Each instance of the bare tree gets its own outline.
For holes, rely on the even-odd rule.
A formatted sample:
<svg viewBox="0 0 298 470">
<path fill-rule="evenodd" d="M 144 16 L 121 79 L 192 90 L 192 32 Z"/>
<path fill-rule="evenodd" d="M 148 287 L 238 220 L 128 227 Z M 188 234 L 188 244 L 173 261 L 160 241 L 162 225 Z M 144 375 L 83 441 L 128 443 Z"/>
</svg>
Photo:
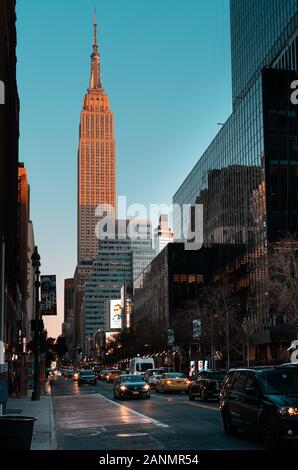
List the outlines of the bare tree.
<svg viewBox="0 0 298 470">
<path fill-rule="evenodd" d="M 298 326 L 298 243 L 297 238 L 289 236 L 269 247 L 268 260 L 268 274 L 265 287 L 267 291 L 271 311 L 278 316 L 283 316 L 286 324 Z"/>
<path fill-rule="evenodd" d="M 214 368 L 214 357 L 225 359 L 229 368 L 231 357 L 243 358 L 243 345 L 245 342 L 245 336 L 241 327 L 240 304 L 239 300 L 230 287 L 226 285 L 216 285 L 209 287 L 203 288 L 200 296 L 192 300 L 183 303 L 176 312 L 175 319 L 173 323 L 177 342 L 181 344 L 191 344 L 193 340 L 192 337 L 192 321 L 195 319 L 201 319 L 201 329 L 200 344 L 205 350 L 209 350 L 212 360 L 212 365 Z"/>
</svg>

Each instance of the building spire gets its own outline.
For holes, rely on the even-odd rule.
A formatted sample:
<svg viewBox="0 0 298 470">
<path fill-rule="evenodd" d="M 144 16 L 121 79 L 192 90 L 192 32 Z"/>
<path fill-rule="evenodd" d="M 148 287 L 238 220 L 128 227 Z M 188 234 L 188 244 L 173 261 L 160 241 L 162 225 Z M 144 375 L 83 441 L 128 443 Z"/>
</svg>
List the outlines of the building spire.
<svg viewBox="0 0 298 470">
<path fill-rule="evenodd" d="M 102 87 L 101 83 L 100 72 L 100 55 L 98 51 L 97 34 L 97 28 L 96 9 L 94 12 L 94 33 L 93 52 L 91 55 L 91 76 L 90 80 L 89 89 L 95 89 L 100 88 Z"/>
<path fill-rule="evenodd" d="M 94 53 L 98 52 L 97 35 L 97 22 L 96 13 L 96 9 L 95 7 L 94 14 L 94 38 L 93 49 L 93 53 Z"/>
</svg>

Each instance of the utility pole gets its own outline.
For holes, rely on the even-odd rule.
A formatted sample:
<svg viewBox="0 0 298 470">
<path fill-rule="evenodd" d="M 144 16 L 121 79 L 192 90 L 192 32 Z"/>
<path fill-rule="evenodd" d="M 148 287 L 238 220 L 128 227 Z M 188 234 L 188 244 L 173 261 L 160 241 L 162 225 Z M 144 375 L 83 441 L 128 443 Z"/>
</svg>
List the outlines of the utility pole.
<svg viewBox="0 0 298 470">
<path fill-rule="evenodd" d="M 34 344 L 34 388 L 31 399 L 33 401 L 40 401 L 40 341 L 41 327 L 39 295 L 40 282 L 39 277 L 40 273 L 39 269 L 40 265 L 40 256 L 38 252 L 37 246 L 35 246 L 35 250 L 31 257 L 32 263 L 33 268 L 35 268 L 35 311 Z"/>
</svg>

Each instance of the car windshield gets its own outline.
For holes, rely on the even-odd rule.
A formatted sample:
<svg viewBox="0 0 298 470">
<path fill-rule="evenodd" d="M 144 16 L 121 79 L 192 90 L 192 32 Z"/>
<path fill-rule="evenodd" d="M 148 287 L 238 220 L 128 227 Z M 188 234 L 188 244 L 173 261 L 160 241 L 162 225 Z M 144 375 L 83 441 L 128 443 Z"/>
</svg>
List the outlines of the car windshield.
<svg viewBox="0 0 298 470">
<path fill-rule="evenodd" d="M 116 370 L 112 370 L 111 369 L 110 374 L 120 375 L 122 371 Z"/>
<path fill-rule="evenodd" d="M 186 378 L 185 374 L 179 373 L 168 373 L 164 374 L 166 378 Z"/>
<path fill-rule="evenodd" d="M 85 376 L 94 376 L 94 375 L 93 371 L 82 371 L 80 374 L 80 375 Z"/>
<path fill-rule="evenodd" d="M 163 373 L 165 371 L 157 370 L 159 369 L 155 370 L 151 370 L 150 372 L 150 375 L 159 375 Z"/>
<path fill-rule="evenodd" d="M 139 382 L 143 381 L 143 377 L 141 376 L 132 375 L 128 375 L 126 376 L 121 376 L 120 379 L 121 382 Z"/>
<path fill-rule="evenodd" d="M 262 371 L 260 375 L 260 381 L 264 394 L 289 394 L 298 395 L 298 369 L 292 368 L 284 368 L 277 370 L 278 369 L 272 370 Z"/>
<path fill-rule="evenodd" d="M 145 362 L 137 364 L 137 370 L 141 372 L 143 372 L 147 371 L 147 370 L 152 368 L 152 363 L 150 362 Z"/>
</svg>

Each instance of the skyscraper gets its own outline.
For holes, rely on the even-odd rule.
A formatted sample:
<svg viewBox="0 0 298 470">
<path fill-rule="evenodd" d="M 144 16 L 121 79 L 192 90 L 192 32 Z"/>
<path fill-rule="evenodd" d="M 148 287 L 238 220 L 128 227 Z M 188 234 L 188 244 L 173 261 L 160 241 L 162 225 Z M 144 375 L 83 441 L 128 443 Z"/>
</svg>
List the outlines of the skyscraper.
<svg viewBox="0 0 298 470">
<path fill-rule="evenodd" d="M 80 123 L 78 159 L 78 263 L 85 259 L 95 259 L 98 251 L 98 241 L 95 234 L 96 219 L 95 214 L 96 207 L 101 204 L 108 204 L 115 209 L 116 205 L 116 148 L 114 136 L 114 125 L 113 114 L 110 109 L 109 99 L 102 87 L 100 67 L 100 55 L 98 51 L 96 15 L 94 13 L 94 38 L 93 51 L 91 55 L 91 73 L 89 87 L 84 99 L 83 108 L 81 112 Z"/>
<path fill-rule="evenodd" d="M 243 269 L 243 275 L 237 279 L 236 288 L 238 292 L 242 289 L 243 301 L 243 312 L 249 328 L 255 353 L 261 359 L 286 357 L 289 338 L 286 333 L 286 319 L 270 308 L 263 282 L 267 268 L 267 246 L 290 232 L 297 233 L 298 221 L 298 196 L 297 192 L 298 156 L 297 138 L 298 120 L 297 108 L 290 101 L 290 83 L 298 77 L 298 4 L 296 0 L 250 0 L 230 0 L 233 112 L 173 197 L 173 202 L 179 205 L 200 203 L 204 204 L 204 244 L 227 243 L 231 253 L 238 255 L 237 262 Z M 176 218 L 174 213 L 174 233 L 181 233 L 181 222 L 178 212 Z"/>
<path fill-rule="evenodd" d="M 98 252 L 98 241 L 95 234 L 96 221 L 95 212 L 98 205 L 107 203 L 116 209 L 116 147 L 114 137 L 114 125 L 113 114 L 110 109 L 108 96 L 102 88 L 100 55 L 98 50 L 96 17 L 94 13 L 94 32 L 93 51 L 91 55 L 91 70 L 89 87 L 85 96 L 80 118 L 78 161 L 78 223 L 77 234 L 78 238 L 77 255 L 77 264 L 74 277 L 74 328 L 75 346 L 80 347 L 82 343 L 83 325 L 82 310 L 82 302 L 84 295 L 85 283 L 89 275 L 93 262 Z"/>
<path fill-rule="evenodd" d="M 159 220 L 159 224 L 157 228 L 155 228 L 154 233 L 154 249 L 157 256 L 165 247 L 168 243 L 172 243 L 173 241 L 173 233 L 168 224 L 168 214 L 161 214 Z"/>
</svg>

